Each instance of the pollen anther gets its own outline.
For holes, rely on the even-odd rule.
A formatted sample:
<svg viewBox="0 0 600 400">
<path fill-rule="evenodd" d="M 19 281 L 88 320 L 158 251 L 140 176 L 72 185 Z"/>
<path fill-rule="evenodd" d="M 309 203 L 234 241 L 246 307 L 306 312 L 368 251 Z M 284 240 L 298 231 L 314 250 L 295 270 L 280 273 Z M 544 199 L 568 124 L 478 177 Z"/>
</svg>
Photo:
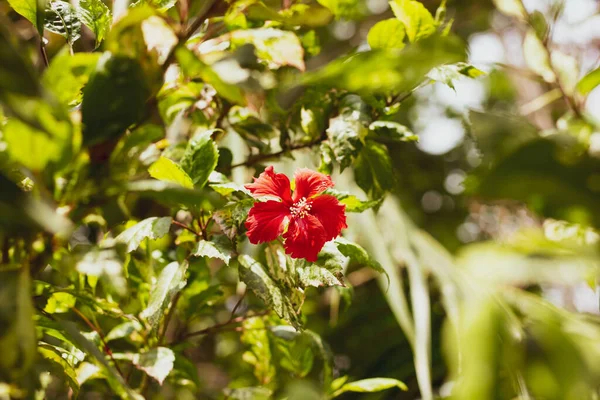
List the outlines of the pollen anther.
<svg viewBox="0 0 600 400">
<path fill-rule="evenodd" d="M 290 213 L 291 213 L 293 217 L 302 218 L 303 218 L 308 214 L 312 207 L 312 204 L 304 197 L 303 196 L 300 200 L 293 204 L 290 208 Z"/>
</svg>

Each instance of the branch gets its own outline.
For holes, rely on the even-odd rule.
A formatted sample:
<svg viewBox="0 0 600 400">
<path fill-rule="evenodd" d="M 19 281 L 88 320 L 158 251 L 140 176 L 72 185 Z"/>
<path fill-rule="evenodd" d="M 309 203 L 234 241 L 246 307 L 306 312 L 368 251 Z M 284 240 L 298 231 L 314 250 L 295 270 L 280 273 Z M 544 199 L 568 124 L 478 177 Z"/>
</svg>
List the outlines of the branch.
<svg viewBox="0 0 600 400">
<path fill-rule="evenodd" d="M 210 334 L 223 330 L 231 325 L 234 325 L 244 321 L 252 318 L 264 316 L 270 313 L 270 310 L 266 310 L 259 313 L 254 314 L 250 315 L 246 315 L 234 318 L 222 323 L 216 324 L 208 328 L 188 333 L 184 335 L 178 340 L 169 344 L 172 346 L 191 337 Z"/>
<path fill-rule="evenodd" d="M 244 166 L 248 167 L 267 160 L 280 157 L 288 152 L 305 148 L 309 148 L 321 143 L 325 139 L 322 137 L 316 141 L 310 142 L 305 144 L 295 145 L 277 152 L 268 154 L 259 154 L 255 156 L 251 156 L 244 162 L 232 165 L 229 169 L 232 169 Z"/>
<path fill-rule="evenodd" d="M 125 379 L 125 377 L 116 361 L 113 356 L 113 354 L 110 348 L 105 340 L 105 337 L 101 330 L 95 325 L 80 311 L 76 307 L 71 307 L 72 311 L 76 313 L 88 326 L 98 334 L 103 346 L 105 352 L 114 364 L 115 368 L 122 378 Z"/>
</svg>

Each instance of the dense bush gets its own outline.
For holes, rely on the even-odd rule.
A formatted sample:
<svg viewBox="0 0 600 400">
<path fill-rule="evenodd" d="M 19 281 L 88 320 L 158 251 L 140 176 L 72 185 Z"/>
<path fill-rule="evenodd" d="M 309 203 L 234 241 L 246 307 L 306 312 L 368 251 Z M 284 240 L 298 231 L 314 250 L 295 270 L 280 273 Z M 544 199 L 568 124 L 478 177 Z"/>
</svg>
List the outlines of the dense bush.
<svg viewBox="0 0 600 400">
<path fill-rule="evenodd" d="M 119 398 L 329 399 L 333 398 L 596 399 L 600 396 L 600 322 L 594 313 L 583 314 L 571 297 L 595 290 L 599 269 L 600 173 L 598 113 L 585 107 L 586 98 L 600 83 L 598 65 L 579 66 L 593 46 L 568 47 L 553 29 L 562 22 L 565 2 L 551 1 L 539 9 L 517 0 L 447 2 L 330 0 L 163 0 L 113 1 L 9 0 L 0 9 L 0 398 Z M 523 53 L 498 64 L 478 64 L 467 50 L 477 32 L 489 31 Z"/>
</svg>

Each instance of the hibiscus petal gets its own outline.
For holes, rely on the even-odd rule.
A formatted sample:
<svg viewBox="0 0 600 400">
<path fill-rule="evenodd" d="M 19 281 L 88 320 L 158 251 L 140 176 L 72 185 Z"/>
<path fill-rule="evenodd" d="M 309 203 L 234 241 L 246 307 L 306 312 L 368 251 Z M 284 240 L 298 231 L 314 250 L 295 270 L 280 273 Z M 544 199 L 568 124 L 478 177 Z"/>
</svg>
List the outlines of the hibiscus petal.
<svg viewBox="0 0 600 400">
<path fill-rule="evenodd" d="M 324 229 L 318 219 L 310 215 L 303 218 L 294 218 L 291 220 L 287 230 L 284 234 L 285 242 L 285 251 L 293 258 L 304 258 L 310 262 L 315 262 L 320 251 L 326 242 Z"/>
<path fill-rule="evenodd" d="M 260 174 L 258 178 L 255 178 L 254 183 L 245 185 L 246 188 L 252 193 L 254 197 L 269 196 L 279 199 L 287 203 L 291 203 L 291 193 L 290 182 L 288 178 L 285 174 L 278 173 L 274 173 L 273 166 L 268 166 L 264 172 Z"/>
<path fill-rule="evenodd" d="M 309 169 L 304 168 L 296 171 L 295 174 L 295 188 L 293 196 L 293 201 L 296 202 L 303 198 L 308 199 L 324 191 L 329 188 L 334 186 L 334 184 L 329 176 Z"/>
<path fill-rule="evenodd" d="M 320 195 L 311 200 L 311 208 L 310 213 L 319 220 L 325 231 L 325 239 L 328 241 L 338 236 L 343 228 L 347 228 L 345 210 L 345 205 L 340 203 L 336 197 L 329 195 Z"/>
<path fill-rule="evenodd" d="M 286 220 L 289 216 L 289 208 L 283 203 L 276 201 L 256 202 L 249 212 L 245 225 L 247 231 L 247 235 L 251 243 L 255 244 L 272 241 L 282 234 L 285 227 Z"/>
</svg>

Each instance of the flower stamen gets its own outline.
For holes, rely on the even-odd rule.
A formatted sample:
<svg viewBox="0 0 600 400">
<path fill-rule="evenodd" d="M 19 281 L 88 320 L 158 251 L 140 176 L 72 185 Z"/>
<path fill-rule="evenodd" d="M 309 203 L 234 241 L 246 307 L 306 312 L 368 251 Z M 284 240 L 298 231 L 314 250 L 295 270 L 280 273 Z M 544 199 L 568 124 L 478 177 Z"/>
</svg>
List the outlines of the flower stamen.
<svg viewBox="0 0 600 400">
<path fill-rule="evenodd" d="M 308 201 L 305 197 L 302 197 L 299 201 L 293 204 L 290 208 L 290 212 L 293 217 L 298 218 L 303 218 L 307 215 L 308 215 L 312 207 L 312 203 Z"/>
</svg>

